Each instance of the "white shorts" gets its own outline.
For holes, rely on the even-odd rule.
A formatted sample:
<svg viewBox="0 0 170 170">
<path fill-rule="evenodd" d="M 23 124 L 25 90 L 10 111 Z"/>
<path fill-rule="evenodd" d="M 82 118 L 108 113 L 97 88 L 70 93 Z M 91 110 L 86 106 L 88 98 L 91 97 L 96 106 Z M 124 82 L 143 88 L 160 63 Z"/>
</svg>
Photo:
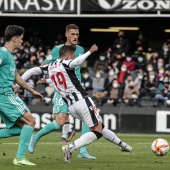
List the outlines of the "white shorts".
<svg viewBox="0 0 170 170">
<path fill-rule="evenodd" d="M 83 99 L 78 101 L 73 104 L 69 106 L 69 111 L 70 113 L 73 117 L 78 119 L 85 123 L 87 126 L 88 127 L 92 127 L 98 124 L 100 120 L 100 118 L 98 110 L 95 105 L 93 101 L 90 97 L 87 97 Z"/>
</svg>

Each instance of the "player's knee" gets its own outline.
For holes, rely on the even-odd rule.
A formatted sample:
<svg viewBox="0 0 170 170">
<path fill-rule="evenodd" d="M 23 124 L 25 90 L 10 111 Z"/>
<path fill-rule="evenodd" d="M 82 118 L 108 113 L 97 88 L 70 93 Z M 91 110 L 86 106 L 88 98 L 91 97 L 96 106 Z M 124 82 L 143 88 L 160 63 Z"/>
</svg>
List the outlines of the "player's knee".
<svg viewBox="0 0 170 170">
<path fill-rule="evenodd" d="M 96 135 L 97 139 L 101 138 L 103 135 L 103 134 L 97 131 L 91 131 Z"/>
<path fill-rule="evenodd" d="M 61 126 L 63 126 L 65 123 L 66 122 L 60 121 L 58 124 Z"/>
<path fill-rule="evenodd" d="M 33 117 L 29 119 L 28 125 L 32 126 L 33 128 L 35 126 L 36 122 L 34 118 Z"/>
<path fill-rule="evenodd" d="M 55 121 L 61 126 L 63 126 L 65 124 L 65 120 L 63 119 L 56 119 Z"/>
<path fill-rule="evenodd" d="M 33 118 L 30 122 L 30 126 L 34 127 L 36 123 L 34 119 Z"/>
<path fill-rule="evenodd" d="M 66 116 L 65 114 L 58 114 L 54 116 L 54 120 L 61 126 L 63 126 L 65 124 Z"/>
<path fill-rule="evenodd" d="M 103 130 L 105 126 L 102 122 L 102 128 Z"/>
</svg>

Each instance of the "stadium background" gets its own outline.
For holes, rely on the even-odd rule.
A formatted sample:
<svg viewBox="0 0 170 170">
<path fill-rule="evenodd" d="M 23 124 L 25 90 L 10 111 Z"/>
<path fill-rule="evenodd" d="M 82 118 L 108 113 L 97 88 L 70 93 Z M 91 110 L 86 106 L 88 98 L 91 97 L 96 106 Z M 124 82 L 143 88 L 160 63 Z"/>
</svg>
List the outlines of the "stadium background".
<svg viewBox="0 0 170 170">
<path fill-rule="evenodd" d="M 102 17 L 103 18 L 98 18 L 94 17 L 90 18 L 83 17 L 85 18 L 71 17 L 67 18 L 63 17 L 62 18 L 58 17 L 1 17 L 0 35 L 2 36 L 6 25 L 11 24 L 19 24 L 26 28 L 26 33 L 24 38 L 27 39 L 32 36 L 35 31 L 39 32 L 46 45 L 53 45 L 56 37 L 54 36 L 60 33 L 64 36 L 65 30 L 65 26 L 70 23 L 74 23 L 78 25 L 80 29 L 80 39 L 81 45 L 85 47 L 89 47 L 93 43 L 99 44 L 99 51 L 105 50 L 109 45 L 113 43 L 113 39 L 117 36 L 117 32 L 91 32 L 89 28 L 105 28 L 113 26 L 115 27 L 119 26 L 120 27 L 139 27 L 141 32 L 142 31 L 149 41 L 151 46 L 155 48 L 160 50 L 160 48 L 165 40 L 170 37 L 170 34 L 164 32 L 165 29 L 170 28 L 169 18 L 154 18 L 156 17 L 150 18 L 111 18 L 107 18 L 107 15 L 106 18 Z M 126 37 L 130 37 L 129 40 L 131 42 L 135 41 L 137 35 L 139 31 L 125 31 Z"/>
<path fill-rule="evenodd" d="M 14 16 L 7 16 L 2 8 L 3 5 L 1 3 L 1 11 L 3 15 L 0 16 L 0 36 L 3 36 L 4 30 L 7 25 L 11 24 L 15 24 L 23 26 L 26 29 L 25 40 L 29 39 L 33 35 L 35 31 L 38 31 L 45 44 L 48 46 L 53 46 L 55 41 L 55 35 L 60 34 L 64 37 L 65 27 L 68 23 L 73 23 L 79 26 L 80 30 L 80 39 L 81 46 L 89 48 L 91 44 L 95 43 L 99 46 L 99 50 L 96 56 L 107 48 L 113 41 L 117 34 L 112 32 L 107 33 L 95 32 L 90 32 L 90 28 L 106 28 L 112 26 L 118 26 L 139 27 L 149 41 L 149 44 L 156 49 L 160 50 L 162 43 L 166 41 L 170 36 L 169 34 L 164 32 L 164 29 L 170 28 L 169 17 L 156 16 L 150 17 L 151 16 L 146 17 L 142 16 L 134 17 L 126 17 L 126 11 L 123 11 L 124 15 L 120 17 L 112 16 L 114 17 L 109 17 L 107 11 L 101 13 L 106 16 L 98 17 L 97 18 L 97 14 L 100 14 L 100 10 L 96 12 L 96 16 L 88 17 L 84 16 L 84 17 L 77 16 L 71 17 L 63 17 L 60 12 L 60 16 L 52 17 L 40 17 L 34 16 L 34 12 L 29 12 L 30 16 L 23 16 L 26 12 L 14 11 L 7 11 Z M 116 116 L 116 122 L 116 126 L 113 125 L 115 122 L 108 119 L 108 126 L 119 132 L 138 133 L 170 133 L 170 129 L 168 125 L 170 121 L 169 116 L 169 108 L 154 108 L 146 107 L 142 109 L 137 107 L 133 108 L 125 108 L 127 109 L 117 108 L 101 107 L 101 114 L 112 114 Z M 42 110 L 42 106 L 38 106 L 36 107 L 30 107 L 32 112 L 36 113 L 41 114 L 51 113 L 52 108 L 49 106 L 44 106 Z M 133 42 L 139 31 L 125 31 L 127 37 L 129 37 L 130 42 Z M 159 120 L 163 120 L 162 124 L 157 125 L 157 112 L 162 111 L 163 109 L 164 113 L 162 117 L 160 115 Z M 43 127 L 45 122 L 43 122 L 42 115 L 40 117 L 39 126 L 37 126 L 37 129 Z M 140 121 L 136 121 L 136 126 L 139 128 L 134 128 L 131 123 L 138 119 Z M 3 128 L 4 126 L 3 122 L 0 122 L 0 128 Z M 47 114 L 47 121 L 52 118 Z M 22 17 L 17 15 L 18 13 L 24 14 Z M 130 123 L 126 125 L 126 119 Z M 64 14 L 67 13 L 67 10 L 62 13 Z M 89 63 L 93 64 L 92 61 L 89 60 Z M 141 13 L 137 9 L 137 13 Z M 89 2 L 89 3 L 93 3 L 96 1 Z M 148 13 L 145 10 L 144 14 Z M 80 128 L 75 129 L 80 131 Z M 122 13 L 119 10 L 118 13 Z M 46 113 L 44 110 L 46 107 Z M 76 4 L 78 1 L 75 1 Z M 168 12 L 166 11 L 168 16 Z M 69 1 L 66 2 L 70 3 Z M 91 12 L 95 13 L 94 11 Z"/>
</svg>

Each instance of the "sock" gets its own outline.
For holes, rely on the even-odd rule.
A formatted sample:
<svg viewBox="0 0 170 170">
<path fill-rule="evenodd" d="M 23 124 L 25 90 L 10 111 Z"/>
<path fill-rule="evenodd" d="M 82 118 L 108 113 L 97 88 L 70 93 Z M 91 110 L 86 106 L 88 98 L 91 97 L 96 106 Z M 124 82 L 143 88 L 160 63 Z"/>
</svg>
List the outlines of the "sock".
<svg viewBox="0 0 170 170">
<path fill-rule="evenodd" d="M 117 137 L 115 133 L 105 127 L 104 127 L 102 131 L 103 135 L 103 137 L 111 142 L 124 148 L 127 144 L 123 142 Z"/>
<path fill-rule="evenodd" d="M 0 138 L 7 138 L 13 136 L 19 136 L 21 132 L 21 128 L 18 127 L 18 126 L 14 126 L 9 129 L 4 129 L 0 130 Z"/>
<path fill-rule="evenodd" d="M 70 122 L 65 122 L 65 123 L 62 128 L 62 138 L 67 138 L 67 133 L 68 135 L 70 124 Z"/>
<path fill-rule="evenodd" d="M 92 132 L 87 132 L 89 133 L 84 134 L 79 138 L 73 142 L 74 143 L 69 144 L 69 148 L 71 152 L 72 152 L 77 149 L 81 147 L 89 144 L 95 141 L 96 139 L 97 141 L 97 137 L 96 134 Z"/>
<path fill-rule="evenodd" d="M 61 126 L 55 121 L 48 123 L 47 125 L 34 135 L 34 139 L 38 141 L 41 137 L 49 133 L 54 130 L 59 129 Z"/>
<path fill-rule="evenodd" d="M 69 132 L 70 132 L 74 131 L 72 130 L 72 126 L 69 121 Z"/>
<path fill-rule="evenodd" d="M 88 132 L 90 132 L 89 126 L 88 128 L 85 123 L 82 122 L 82 128 L 81 133 L 82 135 Z M 87 152 L 87 146 L 84 146 L 80 148 L 80 153 Z"/>
<path fill-rule="evenodd" d="M 28 125 L 24 125 L 21 131 L 19 145 L 16 157 L 19 158 L 24 158 L 28 147 L 29 141 L 30 143 L 31 136 L 33 132 L 34 128 L 32 126 Z"/>
</svg>

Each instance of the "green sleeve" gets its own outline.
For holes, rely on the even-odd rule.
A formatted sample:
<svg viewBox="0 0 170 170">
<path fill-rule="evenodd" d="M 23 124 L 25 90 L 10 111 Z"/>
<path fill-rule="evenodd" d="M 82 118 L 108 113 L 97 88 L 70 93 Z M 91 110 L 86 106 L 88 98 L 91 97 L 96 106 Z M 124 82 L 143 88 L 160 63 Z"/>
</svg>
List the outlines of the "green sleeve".
<svg viewBox="0 0 170 170">
<path fill-rule="evenodd" d="M 59 49 L 61 48 L 55 47 L 54 47 L 50 53 L 50 55 L 48 55 L 46 59 L 43 61 L 46 62 L 48 64 L 52 63 L 57 59 L 59 58 Z"/>
</svg>

